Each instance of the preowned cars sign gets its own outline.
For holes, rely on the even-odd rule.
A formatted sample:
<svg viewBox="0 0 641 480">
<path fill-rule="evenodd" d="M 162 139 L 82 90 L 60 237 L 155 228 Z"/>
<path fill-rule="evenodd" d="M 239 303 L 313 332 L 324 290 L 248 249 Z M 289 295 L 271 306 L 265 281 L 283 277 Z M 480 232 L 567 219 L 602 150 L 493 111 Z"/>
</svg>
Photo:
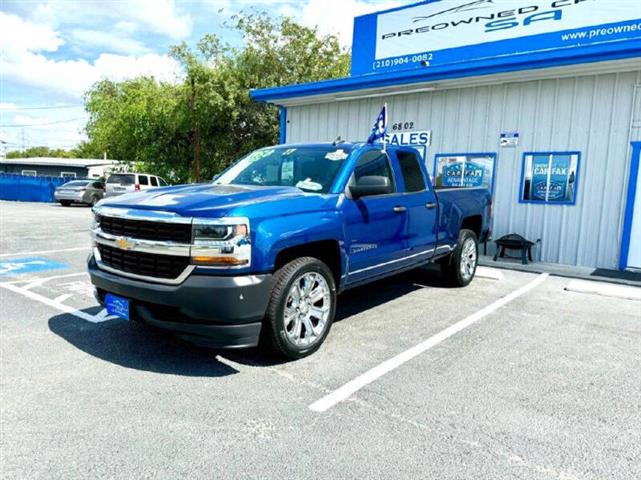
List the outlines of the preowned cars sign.
<svg viewBox="0 0 641 480">
<path fill-rule="evenodd" d="M 641 38 L 641 1 L 635 0 L 439 0 L 363 16 L 355 18 L 352 75 L 439 65 L 501 56 L 562 49 L 567 47 Z"/>
</svg>

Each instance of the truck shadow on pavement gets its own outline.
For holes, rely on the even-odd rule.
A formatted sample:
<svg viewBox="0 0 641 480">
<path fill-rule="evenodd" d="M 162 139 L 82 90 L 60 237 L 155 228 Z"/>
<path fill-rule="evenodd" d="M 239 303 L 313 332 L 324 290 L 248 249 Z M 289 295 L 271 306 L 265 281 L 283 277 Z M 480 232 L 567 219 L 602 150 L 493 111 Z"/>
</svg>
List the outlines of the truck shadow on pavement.
<svg viewBox="0 0 641 480">
<path fill-rule="evenodd" d="M 110 320 L 99 323 L 92 323 L 69 314 L 60 314 L 49 319 L 50 330 L 77 348 L 99 359 L 125 367 L 149 372 L 198 377 L 220 377 L 237 373 L 237 370 L 217 360 L 214 352 L 181 343 L 170 334 L 136 322 L 129 322 L 118 319 Z"/>
<path fill-rule="evenodd" d="M 257 348 L 242 350 L 216 351 L 187 344 L 171 334 L 136 322 L 129 322 L 119 319 L 109 320 L 99 323 L 92 323 L 70 314 L 59 314 L 49 319 L 49 327 L 51 331 L 77 348 L 95 357 L 117 365 L 138 370 L 185 376 L 208 377 L 220 377 L 238 373 L 236 369 L 218 360 L 218 354 L 239 364 L 266 367 L 285 363 L 288 361 Z M 450 288 L 434 267 L 409 271 L 403 274 L 348 291 L 339 296 L 335 322 L 339 322 L 422 288 Z M 86 310 L 95 314 L 95 307 Z"/>
</svg>

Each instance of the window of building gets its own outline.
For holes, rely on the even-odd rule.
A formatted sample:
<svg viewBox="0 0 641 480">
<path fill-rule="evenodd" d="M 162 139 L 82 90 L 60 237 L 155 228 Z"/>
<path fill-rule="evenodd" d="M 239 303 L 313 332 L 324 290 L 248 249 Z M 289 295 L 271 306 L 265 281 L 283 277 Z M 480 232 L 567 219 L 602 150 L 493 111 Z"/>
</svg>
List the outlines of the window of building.
<svg viewBox="0 0 641 480">
<path fill-rule="evenodd" d="M 76 173 L 74 172 L 67 172 L 61 171 L 60 176 L 60 177 L 65 178 L 76 178 Z"/>
<path fill-rule="evenodd" d="M 35 170 L 22 170 L 21 173 L 21 175 L 26 176 L 37 176 L 37 171 Z"/>
<path fill-rule="evenodd" d="M 496 157 L 496 153 L 464 153 L 460 154 L 438 154 L 435 156 L 434 173 L 434 184 L 436 188 L 485 188 L 493 192 L 494 182 L 494 173 Z"/>
<path fill-rule="evenodd" d="M 566 204 L 575 204 L 580 156 L 580 152 L 526 152 L 523 156 L 522 176 L 519 201 L 527 203 Z"/>
<path fill-rule="evenodd" d="M 386 153 L 376 150 L 372 150 L 364 153 L 359 159 L 356 166 L 350 183 L 356 183 L 362 176 L 380 176 L 389 178 L 392 193 L 396 191 L 394 177 L 390 165 L 389 158 Z"/>
<path fill-rule="evenodd" d="M 397 156 L 404 182 L 406 192 L 417 192 L 424 191 L 426 188 L 424 176 L 421 170 L 418 157 L 414 153 L 402 151 L 398 151 Z"/>
</svg>

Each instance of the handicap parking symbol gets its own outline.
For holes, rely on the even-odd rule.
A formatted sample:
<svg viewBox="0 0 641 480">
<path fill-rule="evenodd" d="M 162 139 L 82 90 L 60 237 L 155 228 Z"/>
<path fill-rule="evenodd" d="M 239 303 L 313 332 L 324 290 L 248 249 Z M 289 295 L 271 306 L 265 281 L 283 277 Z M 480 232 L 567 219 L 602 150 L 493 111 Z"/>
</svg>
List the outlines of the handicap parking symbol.
<svg viewBox="0 0 641 480">
<path fill-rule="evenodd" d="M 0 261 L 0 276 L 9 275 L 16 275 L 44 271 L 69 268 L 69 265 L 51 260 L 43 257 L 23 257 Z"/>
</svg>

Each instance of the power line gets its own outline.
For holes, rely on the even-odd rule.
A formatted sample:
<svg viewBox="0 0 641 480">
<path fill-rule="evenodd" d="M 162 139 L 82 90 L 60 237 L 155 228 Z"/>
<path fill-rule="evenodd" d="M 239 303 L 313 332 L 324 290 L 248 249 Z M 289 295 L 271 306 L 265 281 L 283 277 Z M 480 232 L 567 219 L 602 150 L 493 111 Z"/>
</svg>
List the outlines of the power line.
<svg viewBox="0 0 641 480">
<path fill-rule="evenodd" d="M 26 107 L 14 106 L 10 106 L 0 107 L 0 111 L 31 110 L 38 110 L 61 109 L 68 109 L 75 108 L 84 107 L 84 104 L 75 104 L 71 105 L 67 105 L 47 106 L 32 106 Z"/>
<path fill-rule="evenodd" d="M 52 125 L 66 123 L 81 120 L 85 120 L 85 117 L 78 117 L 74 118 L 49 122 L 40 123 L 34 124 L 28 124 L 10 125 L 8 124 L 0 125 L 0 128 L 17 128 L 32 127 L 36 127 Z"/>
</svg>

